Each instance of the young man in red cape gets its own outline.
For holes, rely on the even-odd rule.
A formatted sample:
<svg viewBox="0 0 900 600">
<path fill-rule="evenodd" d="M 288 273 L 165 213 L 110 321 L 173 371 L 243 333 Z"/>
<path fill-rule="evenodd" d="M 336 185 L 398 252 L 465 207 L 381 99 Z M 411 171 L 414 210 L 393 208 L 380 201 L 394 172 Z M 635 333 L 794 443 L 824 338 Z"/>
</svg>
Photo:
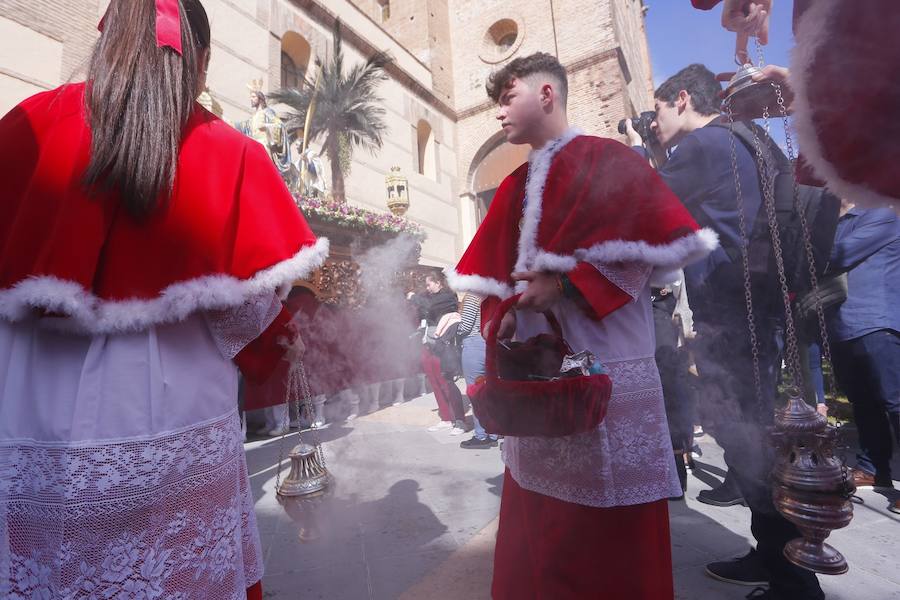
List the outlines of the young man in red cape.
<svg viewBox="0 0 900 600">
<path fill-rule="evenodd" d="M 656 600 L 673 597 L 667 500 L 682 493 L 672 456 L 660 381 L 655 362 L 650 283 L 705 255 L 718 244 L 714 233 L 700 229 L 675 196 L 643 160 L 617 141 L 583 135 L 568 126 L 566 114 L 567 79 L 563 66 L 551 55 L 540 53 L 514 60 L 489 78 L 488 93 L 499 105 L 497 117 L 510 143 L 531 145 L 530 160 L 501 182 L 487 216 L 456 269 L 447 274 L 452 288 L 486 295 L 483 312 L 487 324 L 499 300 L 522 292 L 515 315 L 504 319 L 500 335 L 525 340 L 547 329 L 541 310 L 554 312 L 573 351 L 591 350 L 608 368 L 614 386 L 607 416 L 595 430 L 567 437 L 506 437 L 502 456 L 506 465 L 492 587 L 494 600 L 617 598 Z"/>
</svg>

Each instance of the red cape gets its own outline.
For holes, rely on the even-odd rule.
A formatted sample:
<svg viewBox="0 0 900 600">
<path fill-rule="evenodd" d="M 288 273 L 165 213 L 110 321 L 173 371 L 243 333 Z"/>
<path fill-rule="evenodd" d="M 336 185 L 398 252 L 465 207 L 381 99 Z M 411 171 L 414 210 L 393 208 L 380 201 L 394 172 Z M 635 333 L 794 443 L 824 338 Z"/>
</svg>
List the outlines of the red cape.
<svg viewBox="0 0 900 600">
<path fill-rule="evenodd" d="M 637 262 L 652 266 L 660 276 L 701 258 L 717 246 L 717 235 L 710 230 L 701 230 L 682 204 L 638 153 L 613 140 L 581 135 L 572 129 L 561 138 L 532 153 L 529 160 L 500 184 L 486 217 L 455 270 L 448 270 L 448 281 L 452 289 L 505 298 L 515 293 L 511 273 L 529 270 L 566 273 L 592 307 L 593 316 L 600 318 L 631 300 L 631 296 L 608 280 L 589 263 Z"/>
<path fill-rule="evenodd" d="M 136 221 L 120 208 L 117 196 L 88 197 L 81 183 L 89 160 L 90 138 L 82 84 L 66 85 L 27 99 L 0 120 L 0 258 L 0 317 L 13 322 L 36 312 L 66 316 L 67 326 L 97 334 L 140 330 L 156 324 L 177 321 L 198 310 L 231 308 L 242 304 L 249 296 L 275 290 L 305 276 L 324 262 L 328 249 L 327 239 L 316 240 L 264 149 L 198 105 L 183 134 L 174 192 L 166 206 L 145 222 Z"/>
</svg>

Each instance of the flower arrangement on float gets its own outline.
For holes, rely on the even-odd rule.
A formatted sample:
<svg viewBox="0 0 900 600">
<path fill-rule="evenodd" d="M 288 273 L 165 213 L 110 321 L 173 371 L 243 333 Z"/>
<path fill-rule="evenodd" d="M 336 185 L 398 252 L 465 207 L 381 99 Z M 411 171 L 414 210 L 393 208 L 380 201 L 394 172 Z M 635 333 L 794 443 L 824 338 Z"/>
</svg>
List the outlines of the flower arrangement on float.
<svg viewBox="0 0 900 600">
<path fill-rule="evenodd" d="M 380 213 L 370 210 L 353 206 L 331 199 L 311 198 L 297 195 L 294 200 L 306 216 L 314 216 L 324 221 L 355 229 L 370 231 L 376 231 L 399 234 L 409 234 L 421 242 L 426 238 L 426 234 L 421 226 L 405 218 L 386 213 Z"/>
</svg>

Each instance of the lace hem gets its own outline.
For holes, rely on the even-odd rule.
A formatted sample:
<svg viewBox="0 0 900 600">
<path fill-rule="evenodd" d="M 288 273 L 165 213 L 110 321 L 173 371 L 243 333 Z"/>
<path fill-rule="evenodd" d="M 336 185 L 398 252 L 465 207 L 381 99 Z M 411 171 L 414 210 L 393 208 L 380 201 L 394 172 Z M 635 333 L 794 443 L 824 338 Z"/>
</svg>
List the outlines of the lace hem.
<svg viewBox="0 0 900 600">
<path fill-rule="evenodd" d="M 20 598 L 187 600 L 191 598 L 245 599 L 246 588 L 262 578 L 263 562 L 236 413 L 200 426 L 149 440 L 74 445 L 66 448 L 29 442 L 0 445 L 0 598 Z"/>
<path fill-rule="evenodd" d="M 661 387 L 654 358 L 612 362 L 608 366 L 613 383 L 613 393 L 606 419 L 595 431 L 561 438 L 507 438 L 504 444 L 503 458 L 516 482 L 525 489 L 570 502 L 596 507 L 606 507 L 647 503 L 680 494 L 680 487 L 674 467 Z"/>
</svg>

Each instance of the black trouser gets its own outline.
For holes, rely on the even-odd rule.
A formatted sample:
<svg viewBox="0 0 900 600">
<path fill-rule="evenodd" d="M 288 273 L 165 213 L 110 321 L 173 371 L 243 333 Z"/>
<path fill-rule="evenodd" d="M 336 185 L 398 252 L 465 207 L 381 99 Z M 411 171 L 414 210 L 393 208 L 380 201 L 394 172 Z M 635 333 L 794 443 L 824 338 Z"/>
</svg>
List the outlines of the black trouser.
<svg viewBox="0 0 900 600">
<path fill-rule="evenodd" d="M 767 430 L 772 424 L 775 405 L 777 375 L 782 360 L 777 323 L 761 319 L 757 321 L 762 399 L 757 397 L 753 373 L 752 355 L 745 318 L 736 317 L 721 324 L 694 322 L 697 333 L 692 348 L 700 379 L 701 414 L 706 415 L 705 427 L 709 427 L 718 444 L 724 449 L 724 457 L 730 473 L 751 510 L 751 530 L 757 542 L 757 550 L 770 573 L 770 588 L 792 600 L 810 600 L 824 597 L 816 577 L 812 572 L 793 565 L 782 555 L 785 542 L 801 536 L 797 528 L 776 511 L 772 498 L 771 472 L 774 460 L 774 449 Z"/>
<path fill-rule="evenodd" d="M 693 429 L 695 413 L 695 401 L 687 382 L 689 360 L 686 355 L 686 348 L 678 347 L 679 333 L 678 327 L 673 321 L 673 315 L 676 305 L 676 299 L 671 293 L 663 294 L 654 288 L 652 304 L 656 339 L 656 348 L 655 357 L 662 385 L 666 412 L 673 448 L 677 452 L 690 451 L 693 444 Z"/>
</svg>

